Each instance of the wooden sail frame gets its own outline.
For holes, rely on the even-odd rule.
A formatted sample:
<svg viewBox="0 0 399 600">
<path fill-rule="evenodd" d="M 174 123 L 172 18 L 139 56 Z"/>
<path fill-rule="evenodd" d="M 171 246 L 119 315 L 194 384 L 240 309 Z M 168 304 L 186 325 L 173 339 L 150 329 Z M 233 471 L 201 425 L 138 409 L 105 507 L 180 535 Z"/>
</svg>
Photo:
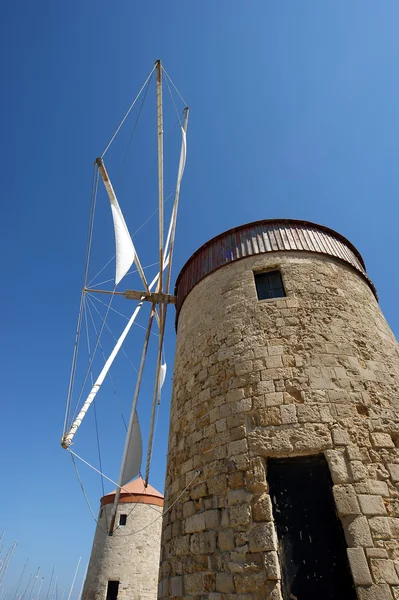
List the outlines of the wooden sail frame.
<svg viewBox="0 0 399 600">
<path fill-rule="evenodd" d="M 62 448 L 69 449 L 75 434 L 101 386 L 133 323 L 144 302 L 151 302 L 151 308 L 131 410 L 127 435 L 121 464 L 117 490 L 111 516 L 109 534 L 113 535 L 116 513 L 121 488 L 126 484 L 123 480 L 130 438 L 137 419 L 136 410 L 154 316 L 158 324 L 159 334 L 149 436 L 146 466 L 145 487 L 148 483 L 153 441 L 156 407 L 160 400 L 160 392 L 166 372 L 166 363 L 162 365 L 163 346 L 167 309 L 168 304 L 176 304 L 176 297 L 169 293 L 171 277 L 171 268 L 173 255 L 180 187 L 186 159 L 186 137 L 189 109 L 184 108 L 184 126 L 180 123 L 182 139 L 180 158 L 173 206 L 166 243 L 164 239 L 164 193 L 163 170 L 163 105 L 162 82 L 163 69 L 161 61 L 157 60 L 147 82 L 155 69 L 157 73 L 156 89 L 157 103 L 158 192 L 159 242 L 159 273 L 149 285 L 137 252 L 131 242 L 130 265 L 134 262 L 145 290 L 134 290 L 128 289 L 123 292 L 114 290 L 93 289 L 87 286 L 87 264 L 85 272 L 85 282 L 82 292 L 82 303 L 86 293 L 117 295 L 123 295 L 126 299 L 140 301 L 130 318 L 86 399 L 80 411 L 70 427 L 64 432 L 61 442 Z M 113 209 L 120 210 L 116 195 L 102 157 L 108 149 L 116 134 L 114 134 L 103 155 L 94 161 L 103 182 Z M 130 238 L 122 213 L 119 218 L 122 227 L 126 228 L 127 234 Z M 121 280 L 127 272 L 129 266 L 122 270 Z M 116 132 L 118 132 L 131 108 L 130 108 Z M 117 234 L 114 219 L 115 237 Z M 67 415 L 65 421 L 65 429 L 67 425 Z M 116 276 L 116 284 L 120 281 Z M 167 269 L 166 274 L 162 273 Z"/>
</svg>

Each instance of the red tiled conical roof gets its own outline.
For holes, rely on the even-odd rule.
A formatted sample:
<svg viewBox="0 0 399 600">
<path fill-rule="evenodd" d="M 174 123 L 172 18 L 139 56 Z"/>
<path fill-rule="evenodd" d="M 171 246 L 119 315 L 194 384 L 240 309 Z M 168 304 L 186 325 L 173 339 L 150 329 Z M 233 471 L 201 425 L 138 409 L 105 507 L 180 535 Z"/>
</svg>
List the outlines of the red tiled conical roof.
<svg viewBox="0 0 399 600">
<path fill-rule="evenodd" d="M 125 485 L 121 490 L 119 503 L 145 503 L 159 506 L 163 506 L 164 497 L 160 492 L 150 485 L 145 487 L 144 481 L 141 476 L 131 482 Z M 113 503 L 115 498 L 116 490 L 115 490 L 102 497 L 100 502 L 101 506 Z"/>
</svg>

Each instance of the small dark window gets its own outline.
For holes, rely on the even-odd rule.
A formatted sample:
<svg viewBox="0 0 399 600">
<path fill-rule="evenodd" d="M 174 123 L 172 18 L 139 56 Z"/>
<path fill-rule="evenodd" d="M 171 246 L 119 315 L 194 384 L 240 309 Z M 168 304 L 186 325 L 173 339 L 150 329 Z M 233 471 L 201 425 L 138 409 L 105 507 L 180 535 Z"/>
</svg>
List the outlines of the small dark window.
<svg viewBox="0 0 399 600">
<path fill-rule="evenodd" d="M 278 271 L 270 271 L 263 273 L 254 273 L 256 287 L 259 300 L 275 298 L 278 298 L 286 296 L 280 272 Z"/>
<path fill-rule="evenodd" d="M 101 508 L 100 511 L 99 518 L 101 519 L 103 515 L 103 508 Z"/>
<path fill-rule="evenodd" d="M 119 520 L 119 525 L 121 526 L 125 526 L 127 522 L 127 514 L 121 514 Z"/>
<path fill-rule="evenodd" d="M 110 581 L 112 580 L 108 581 L 107 592 L 106 600 L 116 600 L 118 596 L 119 581 L 114 581 L 116 580 Z"/>
<path fill-rule="evenodd" d="M 267 474 L 279 544 L 279 551 L 282 574 L 282 590 L 284 600 L 296 599 L 317 600 L 356 600 L 356 594 L 346 552 L 347 547 L 341 522 L 338 518 L 332 493 L 332 481 L 327 463 L 323 455 L 315 456 L 278 459 L 267 459 Z"/>
</svg>

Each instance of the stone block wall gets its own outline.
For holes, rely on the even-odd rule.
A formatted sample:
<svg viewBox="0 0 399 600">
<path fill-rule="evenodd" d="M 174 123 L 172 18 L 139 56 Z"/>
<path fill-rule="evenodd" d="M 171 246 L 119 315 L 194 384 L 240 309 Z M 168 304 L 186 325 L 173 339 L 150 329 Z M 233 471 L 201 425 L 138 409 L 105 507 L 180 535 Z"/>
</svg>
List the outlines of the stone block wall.
<svg viewBox="0 0 399 600">
<path fill-rule="evenodd" d="M 160 549 L 161 527 L 162 520 L 158 517 L 162 512 L 162 507 L 141 503 L 121 503 L 118 507 L 116 524 L 119 524 L 119 514 L 128 514 L 126 526 L 116 528 L 112 536 L 108 536 L 107 531 L 113 505 L 109 504 L 102 507 L 95 535 L 87 574 L 82 596 L 82 600 L 106 600 L 108 581 L 113 580 L 119 581 L 118 600 L 155 600 L 157 595 Z"/>
<path fill-rule="evenodd" d="M 165 495 L 165 510 L 175 501 L 187 485 L 188 490 L 164 516 L 158 598 L 226 600 L 281 599 L 280 572 L 277 541 L 267 481 L 267 458 L 324 453 L 330 468 L 337 511 L 343 523 L 353 577 L 360 600 L 381 600 L 399 598 L 399 348 L 366 281 L 350 266 L 333 257 L 301 252 L 277 252 L 249 257 L 218 269 L 194 287 L 184 302 L 179 316 Z M 287 296 L 281 299 L 257 300 L 253 271 L 280 269 Z"/>
</svg>

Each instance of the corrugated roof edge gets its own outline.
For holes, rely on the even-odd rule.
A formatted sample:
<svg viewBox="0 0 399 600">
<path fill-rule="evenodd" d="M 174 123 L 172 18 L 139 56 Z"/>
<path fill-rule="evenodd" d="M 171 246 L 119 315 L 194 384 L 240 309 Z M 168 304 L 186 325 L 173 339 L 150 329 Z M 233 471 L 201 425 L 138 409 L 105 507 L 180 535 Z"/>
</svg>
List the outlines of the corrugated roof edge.
<svg viewBox="0 0 399 600">
<path fill-rule="evenodd" d="M 283 224 L 310 227 L 313 227 L 333 236 L 347 246 L 354 254 L 357 257 L 365 272 L 365 278 L 377 300 L 378 296 L 374 285 L 367 275 L 366 266 L 360 253 L 357 249 L 346 237 L 334 230 L 326 226 L 310 221 L 294 219 L 262 219 L 237 226 L 229 229 L 211 238 L 197 249 L 188 259 L 181 268 L 176 280 L 174 293 L 177 297 L 178 291 L 179 281 L 190 263 L 205 249 L 219 239 L 247 228 L 259 226 L 263 224 L 271 225 L 276 224 Z M 338 257 L 334 257 L 338 260 L 342 260 L 346 264 L 352 266 L 348 262 L 343 260 Z M 193 287 L 198 284 L 204 277 L 203 276 Z M 176 326 L 178 318 L 178 311 L 176 315 Z M 362 273 L 359 270 L 355 269 L 358 273 Z"/>
</svg>

